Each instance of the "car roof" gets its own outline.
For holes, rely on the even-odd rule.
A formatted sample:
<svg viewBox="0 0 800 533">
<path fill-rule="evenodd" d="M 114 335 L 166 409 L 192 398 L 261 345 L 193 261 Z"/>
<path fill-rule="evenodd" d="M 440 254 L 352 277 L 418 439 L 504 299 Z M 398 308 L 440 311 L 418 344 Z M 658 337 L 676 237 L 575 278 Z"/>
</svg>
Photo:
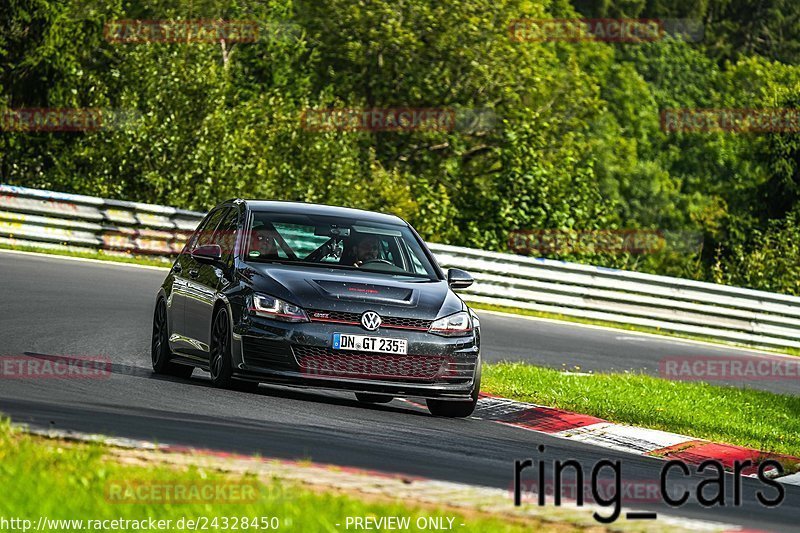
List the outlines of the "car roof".
<svg viewBox="0 0 800 533">
<path fill-rule="evenodd" d="M 275 201 L 253 200 L 243 200 L 252 211 L 267 211 L 275 213 L 302 214 L 315 216 L 327 216 L 357 218 L 365 221 L 392 224 L 408 225 L 405 221 L 398 217 L 393 215 L 358 209 L 300 202 Z"/>
</svg>

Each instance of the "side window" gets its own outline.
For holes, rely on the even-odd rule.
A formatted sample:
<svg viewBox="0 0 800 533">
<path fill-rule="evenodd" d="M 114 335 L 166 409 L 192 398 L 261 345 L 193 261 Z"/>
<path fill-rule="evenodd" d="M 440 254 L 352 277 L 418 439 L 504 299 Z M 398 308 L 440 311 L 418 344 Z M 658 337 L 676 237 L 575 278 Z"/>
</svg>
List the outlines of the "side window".
<svg viewBox="0 0 800 533">
<path fill-rule="evenodd" d="M 417 274 L 425 274 L 427 273 L 420 260 L 412 249 L 404 243 L 406 251 L 411 261 L 411 266 L 410 270 Z"/>
<path fill-rule="evenodd" d="M 227 210 L 214 233 L 213 244 L 217 244 L 221 247 L 222 253 L 222 261 L 229 265 L 232 265 L 232 259 L 234 254 L 236 241 L 236 232 L 238 224 L 238 209 L 234 207 Z"/>
<path fill-rule="evenodd" d="M 216 213 L 216 211 L 212 211 L 203 219 L 194 231 L 189 237 L 184 248 L 183 253 L 188 253 L 196 247 L 201 234 L 205 231 L 208 226 L 211 219 Z"/>
<path fill-rule="evenodd" d="M 205 226 L 197 232 L 195 241 L 190 249 L 214 243 L 213 240 L 214 232 L 223 216 L 229 209 L 221 208 L 211 213 Z"/>
</svg>

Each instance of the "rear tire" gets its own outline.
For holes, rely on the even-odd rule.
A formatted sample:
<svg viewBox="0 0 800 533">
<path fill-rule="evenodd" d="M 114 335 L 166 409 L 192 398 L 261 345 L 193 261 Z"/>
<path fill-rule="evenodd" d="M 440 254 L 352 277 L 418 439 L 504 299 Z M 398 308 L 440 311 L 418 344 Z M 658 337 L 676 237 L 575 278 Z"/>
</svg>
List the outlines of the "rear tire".
<svg viewBox="0 0 800 533">
<path fill-rule="evenodd" d="M 209 366 L 211 377 L 211 381 L 214 386 L 221 388 L 232 388 L 234 384 L 232 377 L 233 372 L 231 356 L 231 339 L 229 322 L 227 309 L 221 306 L 214 315 L 212 322 Z"/>
<path fill-rule="evenodd" d="M 394 398 L 388 395 L 368 393 L 354 393 L 358 401 L 365 403 L 382 404 L 391 402 Z"/>
<path fill-rule="evenodd" d="M 475 385 L 469 401 L 455 401 L 428 399 L 426 401 L 427 406 L 431 414 L 438 417 L 461 418 L 468 417 L 474 412 L 478 399 L 480 391 L 481 375 L 481 361 L 478 357 L 476 372 L 474 381 Z"/>
<path fill-rule="evenodd" d="M 153 329 L 151 347 L 151 360 L 154 373 L 162 375 L 166 375 L 183 378 L 189 378 L 192 374 L 193 370 L 192 366 L 177 364 L 171 361 L 172 355 L 169 345 L 169 340 L 166 305 L 163 299 L 159 299 L 156 305 L 153 322 Z"/>
</svg>

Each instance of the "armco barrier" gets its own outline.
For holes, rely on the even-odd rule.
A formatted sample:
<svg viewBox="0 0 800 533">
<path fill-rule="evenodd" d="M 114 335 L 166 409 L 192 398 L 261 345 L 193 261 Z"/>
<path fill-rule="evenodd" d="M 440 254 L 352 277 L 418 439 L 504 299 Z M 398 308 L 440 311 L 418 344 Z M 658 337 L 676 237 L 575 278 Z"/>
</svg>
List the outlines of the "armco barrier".
<svg viewBox="0 0 800 533">
<path fill-rule="evenodd" d="M 437 244 L 429 244 L 443 268 L 460 267 L 472 273 L 477 283 L 460 293 L 469 301 L 656 328 L 669 331 L 706 336 L 722 340 L 758 346 L 800 348 L 800 298 L 791 296 L 681 279 Z M 202 214 L 168 207 L 0 185 L 0 242 L 53 248 L 98 249 L 159 256 L 173 255 L 181 250 L 188 234 L 200 221 Z"/>
<path fill-rule="evenodd" d="M 80 195 L 75 195 L 4 185 L 0 185 L 0 242 L 22 245 L 97 249 L 160 256 L 174 255 L 182 249 L 187 236 L 196 226 L 202 217 L 200 213 L 156 205 L 110 200 Z"/>
</svg>

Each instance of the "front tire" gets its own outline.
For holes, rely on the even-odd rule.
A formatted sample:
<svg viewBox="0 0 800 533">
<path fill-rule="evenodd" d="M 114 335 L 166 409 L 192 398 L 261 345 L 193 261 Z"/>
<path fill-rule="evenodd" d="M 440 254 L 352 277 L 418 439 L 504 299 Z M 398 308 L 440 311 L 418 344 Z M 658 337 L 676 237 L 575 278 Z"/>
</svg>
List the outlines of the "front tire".
<svg viewBox="0 0 800 533">
<path fill-rule="evenodd" d="M 169 347 L 169 340 L 166 303 L 163 299 L 159 299 L 154 312 L 153 327 L 151 346 L 151 359 L 153 371 L 157 374 L 185 378 L 189 378 L 193 371 L 193 367 L 185 365 L 178 364 L 171 362 L 172 354 Z"/>
<path fill-rule="evenodd" d="M 453 401 L 430 399 L 426 400 L 427 407 L 432 415 L 437 417 L 460 418 L 468 417 L 474 412 L 478 399 L 480 391 L 481 375 L 481 361 L 478 357 L 473 391 L 470 400 L 466 401 Z"/>
<path fill-rule="evenodd" d="M 228 317 L 228 313 L 226 307 L 220 307 L 214 316 L 212 323 L 210 354 L 209 365 L 212 385 L 221 388 L 231 388 L 233 384 L 232 376 L 233 372 L 231 354 L 231 346 L 230 323 Z"/>
</svg>

